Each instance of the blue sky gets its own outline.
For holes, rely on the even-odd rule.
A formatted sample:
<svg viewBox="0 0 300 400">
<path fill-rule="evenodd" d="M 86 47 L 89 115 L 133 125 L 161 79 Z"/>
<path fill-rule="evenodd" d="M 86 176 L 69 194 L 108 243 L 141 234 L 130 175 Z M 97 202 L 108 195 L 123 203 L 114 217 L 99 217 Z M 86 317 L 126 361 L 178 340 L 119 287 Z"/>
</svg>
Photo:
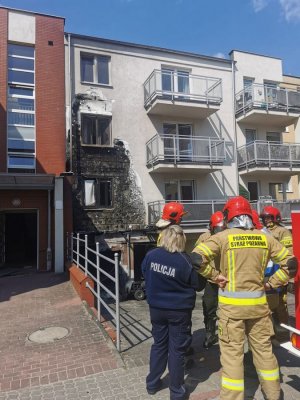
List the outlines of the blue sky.
<svg viewBox="0 0 300 400">
<path fill-rule="evenodd" d="M 0 5 L 62 16 L 66 18 L 66 31 L 70 32 L 168 48 L 194 52 L 206 55 L 215 55 L 227 58 L 230 50 L 236 49 L 278 57 L 283 60 L 284 74 L 300 76 L 300 0 L 80 0 L 0 0 Z"/>
</svg>

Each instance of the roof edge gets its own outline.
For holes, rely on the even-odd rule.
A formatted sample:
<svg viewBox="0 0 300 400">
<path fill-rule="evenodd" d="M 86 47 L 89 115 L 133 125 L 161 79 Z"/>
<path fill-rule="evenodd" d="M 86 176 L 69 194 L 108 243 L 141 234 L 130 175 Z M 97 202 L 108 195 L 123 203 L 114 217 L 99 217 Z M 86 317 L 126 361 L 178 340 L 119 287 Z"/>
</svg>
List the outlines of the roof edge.
<svg viewBox="0 0 300 400">
<path fill-rule="evenodd" d="M 43 13 L 39 12 L 32 11 L 21 9 L 14 8 L 1 5 L 0 4 L 0 9 L 4 9 L 18 12 L 22 12 L 24 13 L 38 15 L 45 16 L 53 18 L 63 19 L 65 22 L 65 17 L 48 14 Z"/>
<path fill-rule="evenodd" d="M 71 37 L 86 39 L 98 41 L 110 44 L 120 45 L 130 47 L 142 49 L 153 50 L 174 54 L 178 54 L 198 58 L 202 58 L 208 60 L 222 62 L 230 64 L 233 62 L 229 59 L 221 58 L 210 56 L 199 54 L 200 53 L 186 52 L 186 51 L 170 49 L 156 46 L 146 45 L 129 42 L 121 41 L 110 39 L 93 36 L 86 35 L 68 32 L 65 32 L 65 35 L 71 35 Z"/>
<path fill-rule="evenodd" d="M 282 62 L 282 59 L 281 58 L 267 55 L 256 53 L 248 51 L 241 50 L 237 49 L 232 49 L 229 53 L 230 56 L 234 51 L 247 54 L 255 55 L 257 56 L 269 58 L 281 60 Z"/>
</svg>

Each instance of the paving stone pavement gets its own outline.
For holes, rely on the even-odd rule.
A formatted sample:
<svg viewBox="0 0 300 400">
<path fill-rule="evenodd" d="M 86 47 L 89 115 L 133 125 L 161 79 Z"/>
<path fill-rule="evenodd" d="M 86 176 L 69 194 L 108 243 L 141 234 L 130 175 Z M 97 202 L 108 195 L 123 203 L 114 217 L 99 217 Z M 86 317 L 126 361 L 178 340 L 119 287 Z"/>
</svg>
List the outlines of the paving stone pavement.
<svg viewBox="0 0 300 400">
<path fill-rule="evenodd" d="M 28 279 L 17 277 L 0 279 L 0 311 L 1 315 L 0 340 L 0 380 L 4 378 L 3 365 L 14 374 L 34 374 L 32 366 L 39 362 L 37 354 L 44 363 L 54 356 L 56 369 L 60 366 L 68 373 L 55 382 L 44 382 L 40 373 L 50 376 L 50 362 L 38 372 L 39 383 L 32 382 L 31 386 L 10 390 L 4 388 L 0 392 L 0 400 L 85 400 L 147 399 L 160 400 L 169 399 L 168 374 L 163 378 L 163 389 L 154 396 L 149 396 L 145 389 L 145 378 L 148 372 L 149 351 L 152 342 L 148 308 L 145 301 L 139 302 L 132 300 L 121 302 L 122 350 L 121 357 L 117 354 L 109 340 L 85 310 L 66 278 L 48 274 L 41 274 Z M 194 363 L 186 371 L 186 383 L 191 393 L 190 400 L 219 400 L 220 378 L 219 348 L 215 346 L 206 352 L 201 348 L 204 334 L 201 304 L 201 294 L 198 294 L 196 307 L 193 313 L 193 346 L 196 353 L 190 358 Z M 275 349 L 281 367 L 282 379 L 282 387 L 285 399 L 300 400 L 300 360 L 282 349 Z M 56 343 L 41 345 L 28 344 L 27 335 L 35 329 L 47 325 L 55 325 L 64 326 L 70 329 L 70 335 Z M 247 354 L 245 358 L 245 383 L 246 389 L 245 400 L 264 400 L 259 388 L 256 372 L 251 361 L 251 357 Z M 81 370 L 77 376 L 69 376 L 68 371 L 83 367 L 77 367 L 77 357 L 79 365 L 99 365 L 103 366 L 101 371 L 87 369 Z M 290 314 L 294 312 L 293 298 L 289 296 Z M 82 345 L 84 350 L 78 353 Z"/>
</svg>

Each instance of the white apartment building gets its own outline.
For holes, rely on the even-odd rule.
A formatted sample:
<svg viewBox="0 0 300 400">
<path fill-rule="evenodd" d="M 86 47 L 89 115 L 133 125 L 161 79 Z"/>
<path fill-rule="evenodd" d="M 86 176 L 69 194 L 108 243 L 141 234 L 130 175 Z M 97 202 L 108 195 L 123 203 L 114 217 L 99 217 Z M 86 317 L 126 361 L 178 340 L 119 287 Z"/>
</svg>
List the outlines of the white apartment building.
<svg viewBox="0 0 300 400">
<path fill-rule="evenodd" d="M 74 34 L 65 34 L 66 62 L 66 97 L 68 136 L 70 140 L 70 169 L 74 174 L 74 230 L 98 230 L 111 231 L 154 224 L 159 217 L 163 206 L 167 201 L 176 200 L 183 202 L 188 212 L 183 224 L 187 232 L 197 234 L 205 228 L 212 212 L 221 210 L 227 198 L 238 194 L 243 188 L 249 192 L 251 200 L 258 200 L 259 196 L 273 196 L 281 183 L 285 193 L 289 178 L 300 173 L 300 144 L 299 137 L 300 93 L 295 90 L 279 88 L 283 81 L 282 60 L 234 50 L 230 53 L 231 59 L 225 59 Z M 286 127 L 295 124 L 295 143 L 284 144 Z"/>
<path fill-rule="evenodd" d="M 248 189 L 251 200 L 256 200 L 261 196 L 268 196 L 277 201 L 279 196 L 286 202 L 290 186 L 291 178 L 300 173 L 300 129 L 299 120 L 300 94 L 299 87 L 286 84 L 289 80 L 282 73 L 282 60 L 275 58 L 233 50 L 230 55 L 235 64 L 235 97 L 238 167 L 241 185 Z M 299 187 L 293 185 L 295 198 L 299 198 Z M 286 216 L 290 209 L 278 204 Z M 278 196 L 279 191 L 282 195 Z"/>
</svg>

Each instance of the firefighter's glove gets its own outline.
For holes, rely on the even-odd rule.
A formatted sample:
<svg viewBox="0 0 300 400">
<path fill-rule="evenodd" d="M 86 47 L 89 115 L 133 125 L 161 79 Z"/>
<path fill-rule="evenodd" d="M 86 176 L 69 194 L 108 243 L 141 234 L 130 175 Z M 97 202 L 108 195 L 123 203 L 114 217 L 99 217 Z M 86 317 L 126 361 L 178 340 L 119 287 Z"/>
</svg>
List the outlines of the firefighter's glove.
<svg viewBox="0 0 300 400">
<path fill-rule="evenodd" d="M 193 252 L 189 254 L 193 268 L 198 272 L 199 271 L 201 266 L 203 262 L 203 259 L 201 255 L 197 253 Z"/>
</svg>

